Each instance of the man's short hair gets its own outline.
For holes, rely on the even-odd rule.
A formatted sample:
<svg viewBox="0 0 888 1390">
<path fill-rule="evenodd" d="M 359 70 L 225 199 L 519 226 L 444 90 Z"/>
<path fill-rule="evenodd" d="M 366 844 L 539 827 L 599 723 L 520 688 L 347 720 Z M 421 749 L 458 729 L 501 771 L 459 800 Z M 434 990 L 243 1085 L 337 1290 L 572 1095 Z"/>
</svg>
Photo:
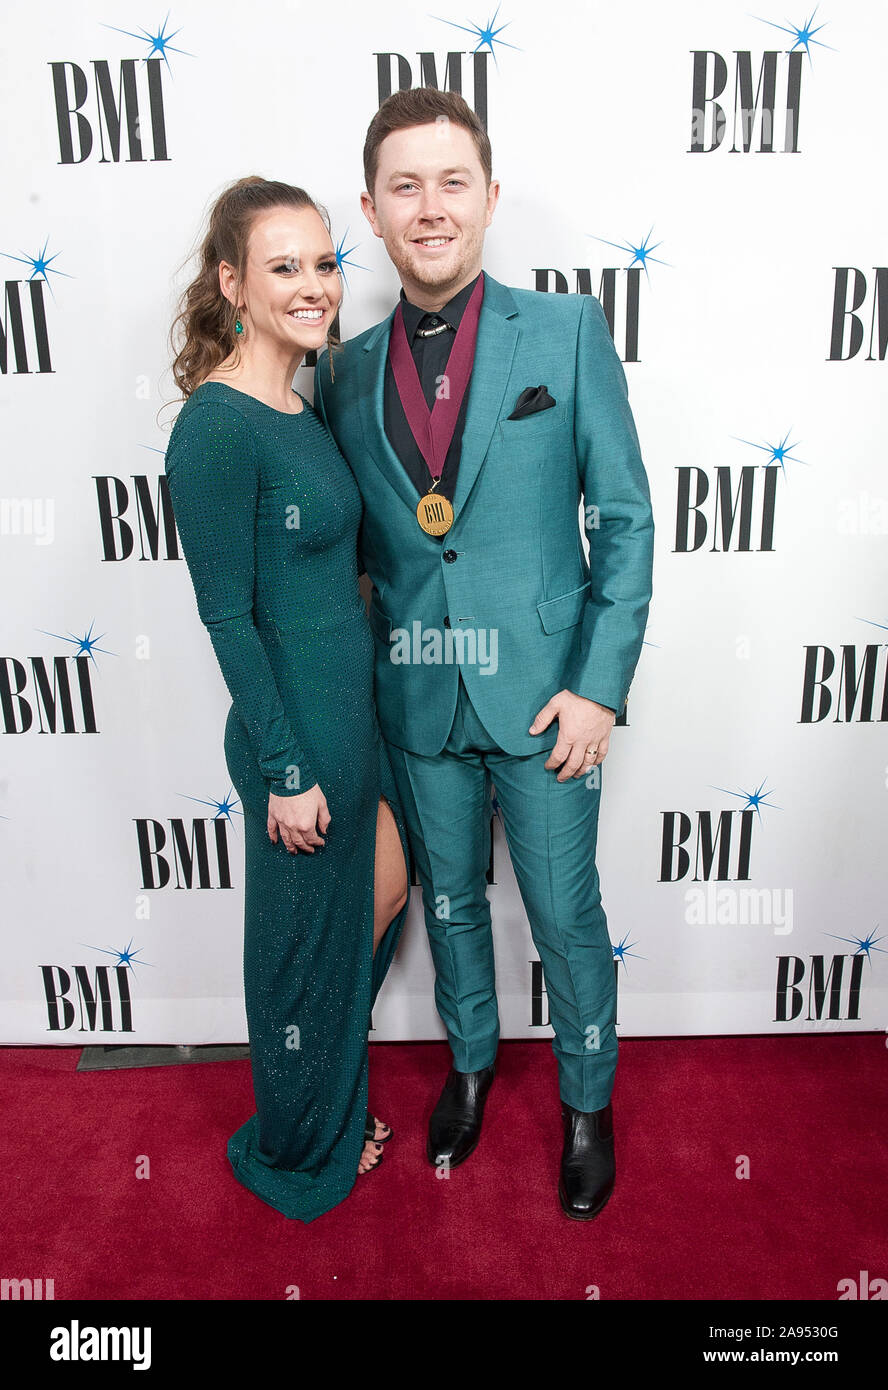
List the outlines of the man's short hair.
<svg viewBox="0 0 888 1390">
<path fill-rule="evenodd" d="M 461 95 L 427 87 L 419 87 L 392 93 L 380 106 L 369 126 L 363 152 L 363 160 L 366 189 L 373 198 L 378 167 L 379 149 L 384 139 L 393 132 L 403 129 L 448 120 L 466 129 L 473 137 L 488 187 L 492 177 L 492 154 L 490 141 L 479 118 Z"/>
</svg>

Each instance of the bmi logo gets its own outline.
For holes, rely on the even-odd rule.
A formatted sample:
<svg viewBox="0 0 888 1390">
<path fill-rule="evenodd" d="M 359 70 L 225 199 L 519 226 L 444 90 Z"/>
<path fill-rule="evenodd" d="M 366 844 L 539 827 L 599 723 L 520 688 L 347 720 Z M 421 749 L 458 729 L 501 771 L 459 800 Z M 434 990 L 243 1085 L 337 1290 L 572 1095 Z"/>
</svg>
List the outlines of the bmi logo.
<svg viewBox="0 0 888 1390">
<path fill-rule="evenodd" d="M 888 642 L 842 644 L 839 648 L 823 645 L 806 645 L 803 674 L 800 723 L 818 723 L 829 719 L 833 722 L 888 722 Z M 888 625 L 862 620 L 872 627 L 888 632 Z"/>
<path fill-rule="evenodd" d="M 623 346 L 621 361 L 636 363 L 639 359 L 639 310 L 640 268 L 628 267 L 623 281 L 620 307 L 623 323 Z M 616 344 L 617 322 L 617 281 L 618 267 L 604 267 L 601 271 L 598 296 L 604 311 L 610 333 Z M 551 267 L 532 268 L 535 291 L 565 294 L 569 293 L 569 282 L 564 271 Z M 593 295 L 591 268 L 575 267 L 572 272 L 575 277 L 575 294 Z"/>
<path fill-rule="evenodd" d="M 380 105 L 395 90 L 408 90 L 417 85 L 467 95 L 463 90 L 463 59 L 471 58 L 472 96 L 470 104 L 486 129 L 487 125 L 487 64 L 488 53 L 477 51 L 471 54 L 456 51 L 447 53 L 444 65 L 443 87 L 439 77 L 435 52 L 417 52 L 419 82 L 414 82 L 414 70 L 405 56 L 394 52 L 376 52 L 378 101 Z"/>
<path fill-rule="evenodd" d="M 531 1008 L 530 1027 L 545 1027 L 550 1026 L 549 1006 L 542 964 L 538 957 L 529 962 L 531 970 Z M 616 946 L 612 946 L 616 997 L 618 1001 L 619 967 L 621 963 L 627 971 L 626 956 L 637 957 L 637 952 L 631 949 L 637 943 L 630 942 L 628 934 Z M 591 1045 L 600 1039 L 590 1037 L 595 1029 L 587 1029 L 587 1037 L 589 1041 L 589 1050 L 599 1050 Z M 617 1024 L 617 1003 L 615 1002 L 613 1023 Z"/>
<path fill-rule="evenodd" d="M 623 341 L 621 360 L 625 363 L 639 361 L 639 315 L 641 272 L 650 283 L 649 264 L 669 264 L 652 254 L 662 243 L 651 243 L 652 226 L 647 235 L 639 240 L 626 239 L 620 243 L 596 236 L 592 238 L 616 249 L 629 258 L 625 266 L 606 266 L 601 269 L 598 295 L 612 338 L 617 346 L 617 337 L 622 335 Z M 569 283 L 564 271 L 554 267 L 533 268 L 534 287 L 537 292 L 569 293 Z M 592 270 L 588 267 L 574 267 L 576 294 L 593 295 Z M 618 274 L 624 275 L 618 296 Z"/>
<path fill-rule="evenodd" d="M 768 20 L 760 21 L 785 34 L 792 45 L 786 50 L 733 50 L 731 62 L 715 50 L 692 50 L 691 117 L 691 153 L 711 153 L 725 145 L 729 112 L 732 116 L 731 153 L 798 153 L 802 80 L 806 56 L 808 70 L 812 67 L 811 48 L 831 48 L 816 36 L 826 26 L 813 24 L 813 14 L 803 27 L 781 25 Z"/>
<path fill-rule="evenodd" d="M 0 714 L 3 732 L 10 734 L 38 733 L 49 734 L 98 733 L 92 683 L 92 668 L 96 667 L 95 652 L 110 654 L 98 644 L 104 634 L 93 636 L 94 622 L 82 637 L 49 633 L 44 634 L 73 645 L 75 652 L 57 656 L 0 657 Z"/>
<path fill-rule="evenodd" d="M 864 938 L 834 938 L 856 947 L 855 953 L 835 954 L 830 959 L 821 954 L 812 955 L 807 962 L 799 956 L 777 956 L 777 969 L 775 1022 L 791 1022 L 804 1016 L 806 1021 L 827 1019 L 833 1021 L 860 1020 L 860 1000 L 864 966 L 867 960 L 872 968 L 872 952 L 886 953 L 877 943 L 881 939 L 874 929 Z"/>
<path fill-rule="evenodd" d="M 776 443 L 742 440 L 738 442 L 768 455 L 763 463 L 744 463 L 739 466 L 720 464 L 708 469 L 695 465 L 677 466 L 675 535 L 674 552 L 685 554 L 702 551 L 729 553 L 773 552 L 778 477 L 786 472 L 786 463 L 804 463 L 791 452 L 795 447 L 787 434 Z"/>
<path fill-rule="evenodd" d="M 114 956 L 117 964 L 84 965 L 42 965 L 41 971 L 49 1031 L 58 1032 L 74 1029 L 80 1032 L 134 1032 L 129 976 L 140 950 L 132 950 L 132 943 L 123 951 L 92 947 L 86 948 Z"/>
<path fill-rule="evenodd" d="M 712 788 L 738 799 L 742 806 L 713 812 L 673 810 L 662 812 L 660 882 L 686 882 L 684 919 L 689 925 L 705 927 L 770 926 L 776 935 L 789 935 L 793 929 L 793 889 L 787 886 L 763 887 L 737 886 L 750 883 L 752 836 L 755 820 L 762 823 L 762 807 L 781 809 L 769 797 L 773 794 L 762 781 L 753 791 Z"/>
<path fill-rule="evenodd" d="M 833 955 L 828 964 L 824 955 L 812 955 L 807 963 L 803 958 L 794 956 L 778 956 L 775 1021 L 792 1021 L 800 1017 L 807 1003 L 806 1020 L 859 1020 L 860 994 L 863 965 L 863 956 Z"/>
<path fill-rule="evenodd" d="M 141 875 L 141 887 L 146 890 L 158 890 L 174 884 L 175 889 L 232 889 L 229 848 L 227 832 L 232 812 L 237 813 L 231 790 L 223 801 L 188 797 L 214 808 L 214 817 L 193 818 L 189 822 L 179 817 L 168 818 L 166 824 L 154 818 L 135 818 L 137 846 Z"/>
<path fill-rule="evenodd" d="M 766 801 L 768 794 L 763 783 L 755 792 L 727 791 L 747 803 L 740 808 L 723 809 L 717 812 L 673 810 L 662 811 L 660 882 L 677 882 L 681 880 L 726 882 L 749 880 L 753 828 L 755 815 L 761 820 L 760 806 L 773 804 Z"/>
<path fill-rule="evenodd" d="M 176 560 L 181 559 L 167 476 L 163 473 L 150 476 L 146 474 L 130 475 L 128 481 L 113 475 L 93 475 L 96 489 L 103 561 L 119 561 L 128 559 L 136 553 L 136 538 L 138 534 L 138 557 L 139 561 Z"/>
<path fill-rule="evenodd" d="M 48 239 L 42 251 L 33 256 L 17 255 L 7 252 L 0 253 L 7 259 L 17 260 L 29 266 L 32 272 L 27 280 L 8 280 L 3 283 L 3 315 L 0 324 L 0 372 L 5 376 L 9 371 L 11 347 L 13 374 L 51 374 L 53 371 L 44 297 L 44 285 L 48 285 L 47 271 L 61 272 L 49 265 L 56 255 L 47 257 Z"/>
<path fill-rule="evenodd" d="M 408 90 L 415 86 L 455 92 L 469 100 L 466 80 L 466 70 L 470 71 L 472 97 L 470 104 L 486 131 L 488 120 L 488 60 L 492 55 L 497 66 L 497 47 L 516 49 L 515 45 L 499 37 L 509 22 L 495 26 L 496 14 L 487 23 L 466 25 L 447 20 L 438 21 L 467 34 L 475 44 L 472 51 L 447 51 L 440 68 L 435 51 L 417 51 L 417 65 L 412 65 L 404 55 L 396 52 L 376 52 L 378 105 L 380 105 L 396 90 Z"/>
<path fill-rule="evenodd" d="M 863 314 L 867 309 L 867 299 L 871 292 L 871 307 L 868 311 L 869 321 L 868 351 L 865 361 L 884 361 L 888 350 L 888 267 L 873 267 L 871 291 L 863 271 L 853 266 L 833 267 L 835 275 L 828 361 L 848 361 L 859 356 L 866 334 L 866 324 Z"/>
<path fill-rule="evenodd" d="M 166 32 L 169 15 L 156 34 L 144 29 L 134 33 L 109 24 L 102 27 L 124 35 L 133 42 L 129 46 L 148 45 L 142 56 L 119 59 L 92 59 L 86 66 L 70 60 L 50 62 L 55 116 L 59 146 L 59 163 L 65 165 L 80 164 L 97 155 L 100 163 L 169 161 L 163 94 L 164 69 L 170 72 L 169 53 L 186 54 L 171 42 L 181 30 Z"/>
</svg>

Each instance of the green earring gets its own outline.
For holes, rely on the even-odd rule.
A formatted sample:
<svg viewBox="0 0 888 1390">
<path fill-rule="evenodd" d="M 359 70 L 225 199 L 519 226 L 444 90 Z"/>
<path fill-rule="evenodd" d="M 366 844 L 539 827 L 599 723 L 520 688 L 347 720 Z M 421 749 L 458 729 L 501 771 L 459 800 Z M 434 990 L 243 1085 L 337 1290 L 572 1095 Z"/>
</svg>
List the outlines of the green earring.
<svg viewBox="0 0 888 1390">
<path fill-rule="evenodd" d="M 235 326 L 235 330 L 236 334 L 242 334 L 244 331 L 241 321 L 237 318 Z"/>
</svg>

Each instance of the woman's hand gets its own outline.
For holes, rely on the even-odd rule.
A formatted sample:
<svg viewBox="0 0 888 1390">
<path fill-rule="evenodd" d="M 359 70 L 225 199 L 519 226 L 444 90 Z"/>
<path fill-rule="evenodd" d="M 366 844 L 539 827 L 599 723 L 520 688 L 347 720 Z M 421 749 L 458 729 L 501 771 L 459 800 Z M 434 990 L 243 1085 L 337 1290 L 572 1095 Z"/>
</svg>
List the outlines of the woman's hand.
<svg viewBox="0 0 888 1390">
<path fill-rule="evenodd" d="M 319 784 L 315 784 L 305 792 L 295 796 L 282 797 L 270 792 L 267 828 L 269 836 L 273 843 L 277 843 L 278 835 L 290 853 L 301 851 L 314 854 L 314 846 L 323 846 L 325 842 L 321 835 L 328 829 L 331 818 L 324 795 Z"/>
</svg>

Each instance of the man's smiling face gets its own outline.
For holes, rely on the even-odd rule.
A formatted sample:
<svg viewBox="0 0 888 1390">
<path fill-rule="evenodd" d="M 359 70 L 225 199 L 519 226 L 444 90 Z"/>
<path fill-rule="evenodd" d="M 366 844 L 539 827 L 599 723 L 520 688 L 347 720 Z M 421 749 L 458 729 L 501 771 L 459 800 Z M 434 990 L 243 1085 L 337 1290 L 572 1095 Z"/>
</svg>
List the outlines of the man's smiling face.
<svg viewBox="0 0 888 1390">
<path fill-rule="evenodd" d="M 401 280 L 407 298 L 424 309 L 438 309 L 481 271 L 484 231 L 490 224 L 499 193 L 498 181 L 487 183 L 474 140 L 467 129 L 443 117 L 433 123 L 393 131 L 380 144 L 374 192 L 361 194 L 362 207 L 376 235 L 381 237 Z"/>
</svg>

